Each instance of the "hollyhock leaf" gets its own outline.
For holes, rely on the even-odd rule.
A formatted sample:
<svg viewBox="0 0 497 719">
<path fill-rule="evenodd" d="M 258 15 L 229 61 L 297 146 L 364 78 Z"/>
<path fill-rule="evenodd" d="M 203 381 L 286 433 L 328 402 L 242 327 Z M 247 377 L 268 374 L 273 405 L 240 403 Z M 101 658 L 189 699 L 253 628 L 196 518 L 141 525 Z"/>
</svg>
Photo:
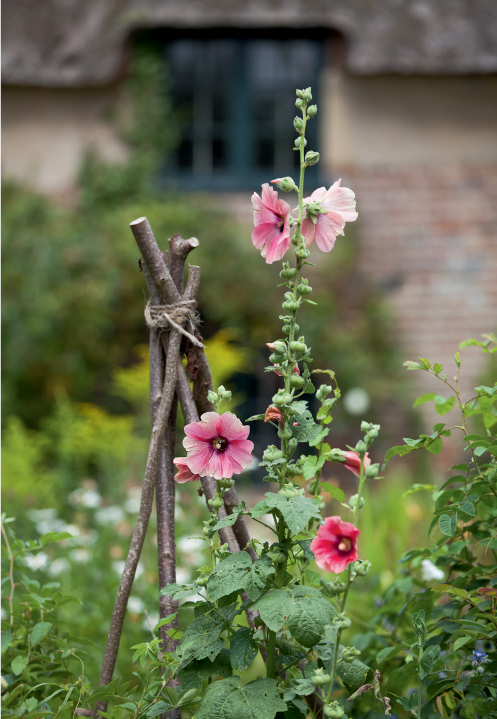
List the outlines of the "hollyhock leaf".
<svg viewBox="0 0 497 719">
<path fill-rule="evenodd" d="M 278 509 L 281 513 L 290 529 L 293 533 L 298 534 L 305 528 L 311 518 L 315 518 L 319 519 L 321 516 L 319 509 L 313 499 L 301 496 L 297 496 L 286 499 L 280 495 L 272 493 L 266 493 L 266 500 L 268 507 L 273 507 Z"/>
<path fill-rule="evenodd" d="M 270 513 L 272 508 L 269 506 L 266 500 L 262 500 L 254 506 L 251 513 L 252 518 L 256 519 L 266 514 Z"/>
<path fill-rule="evenodd" d="M 302 472 L 305 480 L 308 481 L 315 477 L 318 466 L 318 456 L 307 456 L 304 463 Z M 323 459 L 323 465 L 324 463 L 324 457 Z"/>
<path fill-rule="evenodd" d="M 212 527 L 212 531 L 217 531 L 222 528 L 232 526 L 235 524 L 239 516 L 244 514 L 248 514 L 252 513 L 244 501 L 240 504 L 233 507 L 232 513 L 218 521 L 214 527 Z"/>
<path fill-rule="evenodd" d="M 329 602 L 321 596 L 320 592 L 310 587 L 299 587 L 293 592 L 294 596 L 286 602 L 286 606 L 288 610 L 287 625 L 291 634 L 299 643 L 308 648 L 312 647 L 318 643 L 323 636 L 325 626 L 332 623 L 333 618 L 338 615 Z"/>
<path fill-rule="evenodd" d="M 321 482 L 321 487 L 331 495 L 335 499 L 341 502 L 345 502 L 345 493 L 338 487 L 328 482 Z"/>
<path fill-rule="evenodd" d="M 286 618 L 287 612 L 286 604 L 290 598 L 286 591 L 278 589 L 273 589 L 258 599 L 252 607 L 258 610 L 261 617 L 268 628 L 272 631 L 278 632 L 283 626 Z"/>
<path fill-rule="evenodd" d="M 352 662 L 339 662 L 337 665 L 337 674 L 345 685 L 352 691 L 356 691 L 359 687 L 363 686 L 371 669 L 359 660 L 356 659 Z"/>
<path fill-rule="evenodd" d="M 258 420 L 264 420 L 265 414 L 263 413 L 261 414 L 255 415 L 250 417 L 245 420 L 247 422 Z M 274 367 L 269 367 L 271 368 L 265 368 L 269 371 L 273 371 Z"/>
<path fill-rule="evenodd" d="M 210 603 L 204 603 L 195 607 L 196 618 L 185 630 L 181 638 L 177 654 L 183 658 L 179 667 L 183 668 L 190 664 L 193 659 L 200 660 L 208 658 L 211 662 L 217 657 L 224 645 L 224 641 L 220 636 L 238 610 L 237 604 L 219 609 Z"/>
<path fill-rule="evenodd" d="M 207 585 L 208 591 L 208 595 L 211 601 L 216 601 L 221 597 L 231 594 L 233 592 L 244 588 L 252 567 L 252 562 L 249 553 L 242 551 L 229 556 L 217 565 L 210 575 Z"/>
<path fill-rule="evenodd" d="M 198 593 L 198 587 L 193 584 L 184 584 L 172 583 L 160 590 L 160 595 L 176 599 L 180 599 Z"/>
<path fill-rule="evenodd" d="M 275 570 L 271 558 L 266 554 L 251 565 L 250 570 L 244 584 L 244 588 L 251 600 L 257 600 L 265 591 L 269 576 L 275 573 Z"/>
<path fill-rule="evenodd" d="M 318 436 L 321 430 L 321 426 L 315 423 L 313 416 L 309 410 L 305 410 L 303 413 L 295 415 L 292 422 L 297 422 L 297 425 L 292 428 L 292 436 L 299 442 L 307 441 L 308 442 Z"/>
<path fill-rule="evenodd" d="M 284 712 L 287 707 L 286 703 L 280 699 L 277 683 L 274 679 L 259 679 L 250 682 L 241 687 L 241 678 L 236 676 L 213 683 L 207 689 L 205 695 L 198 711 L 195 715 L 195 719 L 256 719 L 274 719 L 277 712 Z"/>
<path fill-rule="evenodd" d="M 223 649 L 218 655 L 213 662 L 207 658 L 200 660 L 193 660 L 186 668 L 179 670 L 179 678 L 183 692 L 200 688 L 203 680 L 207 680 L 211 677 L 217 675 L 226 678 L 232 675 L 232 669 L 230 661 L 230 655 L 228 650 Z"/>
<path fill-rule="evenodd" d="M 258 646 L 253 640 L 253 631 L 247 628 L 243 628 L 238 630 L 231 641 L 230 648 L 230 656 L 231 666 L 238 671 L 243 671 L 247 670 L 254 660 L 258 652 Z"/>
</svg>

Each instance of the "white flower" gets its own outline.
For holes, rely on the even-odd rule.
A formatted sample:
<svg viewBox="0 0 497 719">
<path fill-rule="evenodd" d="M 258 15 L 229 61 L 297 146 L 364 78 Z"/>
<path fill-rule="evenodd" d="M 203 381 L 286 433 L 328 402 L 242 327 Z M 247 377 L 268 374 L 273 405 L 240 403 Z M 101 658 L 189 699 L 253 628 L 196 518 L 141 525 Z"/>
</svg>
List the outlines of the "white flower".
<svg viewBox="0 0 497 719">
<path fill-rule="evenodd" d="M 35 523 L 43 521 L 48 521 L 53 520 L 57 518 L 57 511 L 53 508 L 47 508 L 43 509 L 32 509 L 28 510 L 27 515 L 29 519 Z"/>
<path fill-rule="evenodd" d="M 139 597 L 131 596 L 128 601 L 128 609 L 130 613 L 139 614 L 143 613 L 145 607 L 143 601 Z"/>
<path fill-rule="evenodd" d="M 362 415 L 369 409 L 370 403 L 370 398 L 368 393 L 365 389 L 358 387 L 348 390 L 344 395 L 343 400 L 345 409 L 349 414 L 356 415 Z"/>
<path fill-rule="evenodd" d="M 80 548 L 72 550 L 70 554 L 71 558 L 75 563 L 80 564 L 84 564 L 89 561 L 91 556 L 89 550 L 85 548 Z"/>
<path fill-rule="evenodd" d="M 48 568 L 48 574 L 52 577 L 56 577 L 65 572 L 69 570 L 71 565 L 67 558 L 57 558 L 51 562 Z"/>
<path fill-rule="evenodd" d="M 67 525 L 62 519 L 54 518 L 49 519 L 45 519 L 37 522 L 35 526 L 40 535 L 43 535 L 50 532 L 59 532 L 66 531 L 65 529 Z"/>
<path fill-rule="evenodd" d="M 102 502 L 102 497 L 97 491 L 93 490 L 85 490 L 80 496 L 80 503 L 83 507 L 90 508 L 96 508 L 100 506 Z"/>
<path fill-rule="evenodd" d="M 47 554 L 43 552 L 39 552 L 37 555 L 29 554 L 24 555 L 24 562 L 27 567 L 35 572 L 39 569 L 43 569 L 47 566 L 49 562 L 49 558 Z"/>
<path fill-rule="evenodd" d="M 437 567 L 428 559 L 424 559 L 421 563 L 422 567 L 422 578 L 424 581 L 437 580 L 442 580 L 445 578 L 445 574 L 442 570 Z"/>
<path fill-rule="evenodd" d="M 113 524 L 118 524 L 124 520 L 124 512 L 122 508 L 116 505 L 108 507 L 103 507 L 95 512 L 95 520 L 98 524 L 102 525 Z"/>
</svg>

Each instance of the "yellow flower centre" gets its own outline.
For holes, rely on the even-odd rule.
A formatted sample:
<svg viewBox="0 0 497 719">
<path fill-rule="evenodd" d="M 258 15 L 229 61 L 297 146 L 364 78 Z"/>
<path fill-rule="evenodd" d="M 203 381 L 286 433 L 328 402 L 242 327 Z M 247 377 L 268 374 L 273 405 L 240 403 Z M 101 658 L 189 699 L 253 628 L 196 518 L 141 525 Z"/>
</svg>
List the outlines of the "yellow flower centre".
<svg viewBox="0 0 497 719">
<path fill-rule="evenodd" d="M 218 437 L 213 440 L 213 444 L 215 448 L 219 451 L 223 451 L 227 448 L 228 444 L 228 440 L 222 437 Z"/>
</svg>

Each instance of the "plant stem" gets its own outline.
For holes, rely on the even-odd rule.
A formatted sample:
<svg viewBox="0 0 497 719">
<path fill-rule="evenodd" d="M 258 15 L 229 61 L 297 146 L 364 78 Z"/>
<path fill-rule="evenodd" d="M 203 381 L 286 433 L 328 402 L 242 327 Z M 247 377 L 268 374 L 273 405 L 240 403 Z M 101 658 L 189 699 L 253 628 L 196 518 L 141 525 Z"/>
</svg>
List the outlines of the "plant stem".
<svg viewBox="0 0 497 719">
<path fill-rule="evenodd" d="M 14 567 L 14 556 L 11 550 L 10 544 L 3 523 L 1 529 L 7 549 L 9 560 L 9 578 L 11 586 L 11 589 L 9 597 L 10 607 L 10 626 L 13 626 L 14 622 L 13 607 L 13 602 L 15 586 L 13 573 Z"/>
<path fill-rule="evenodd" d="M 267 660 L 267 670 L 266 674 L 267 678 L 274 679 L 276 675 L 275 664 L 276 637 L 276 632 L 270 630 L 268 637 Z"/>
</svg>

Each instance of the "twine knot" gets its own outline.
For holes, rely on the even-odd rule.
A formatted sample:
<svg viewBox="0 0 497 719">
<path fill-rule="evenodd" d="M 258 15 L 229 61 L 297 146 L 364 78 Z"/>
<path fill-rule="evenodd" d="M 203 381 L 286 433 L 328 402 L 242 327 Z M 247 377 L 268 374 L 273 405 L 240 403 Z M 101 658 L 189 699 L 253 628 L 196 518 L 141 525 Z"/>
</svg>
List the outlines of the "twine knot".
<svg viewBox="0 0 497 719">
<path fill-rule="evenodd" d="M 195 345 L 201 348 L 205 346 L 192 334 L 184 329 L 183 325 L 188 321 L 193 329 L 198 325 L 200 320 L 196 308 L 196 300 L 181 300 L 174 305 L 153 305 L 148 300 L 145 310 L 145 320 L 148 327 L 159 331 L 169 330 L 171 326 L 188 338 Z"/>
</svg>

